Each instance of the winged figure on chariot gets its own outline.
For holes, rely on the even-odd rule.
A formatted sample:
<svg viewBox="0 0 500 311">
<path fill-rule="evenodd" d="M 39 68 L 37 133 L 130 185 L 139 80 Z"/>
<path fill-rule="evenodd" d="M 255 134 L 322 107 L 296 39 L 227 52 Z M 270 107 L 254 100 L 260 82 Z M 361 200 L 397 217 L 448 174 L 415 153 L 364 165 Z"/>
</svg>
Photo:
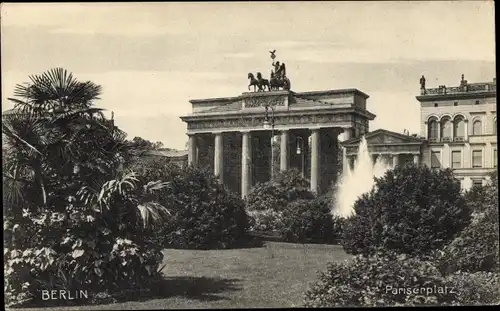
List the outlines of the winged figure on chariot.
<svg viewBox="0 0 500 311">
<path fill-rule="evenodd" d="M 251 81 L 248 87 L 249 91 L 251 86 L 254 86 L 254 91 L 258 90 L 259 91 L 266 91 L 266 87 L 268 91 L 276 90 L 280 90 L 280 88 L 284 90 L 291 90 L 291 85 L 290 81 L 286 75 L 286 69 L 285 64 L 278 61 L 275 62 L 276 55 L 275 54 L 276 50 L 272 50 L 274 51 L 269 51 L 271 55 L 272 63 L 272 68 L 269 80 L 263 78 L 261 73 L 259 71 L 256 75 L 256 77 L 251 73 L 248 74 L 248 79 Z"/>
</svg>

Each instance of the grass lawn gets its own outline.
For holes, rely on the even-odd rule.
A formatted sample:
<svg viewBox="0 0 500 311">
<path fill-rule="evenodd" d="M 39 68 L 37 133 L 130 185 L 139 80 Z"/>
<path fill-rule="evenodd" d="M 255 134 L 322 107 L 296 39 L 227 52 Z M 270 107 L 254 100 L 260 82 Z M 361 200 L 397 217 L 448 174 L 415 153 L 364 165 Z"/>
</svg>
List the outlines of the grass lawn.
<svg viewBox="0 0 500 311">
<path fill-rule="evenodd" d="M 341 246 L 330 245 L 300 244 L 273 242 L 266 242 L 265 246 L 257 248 L 201 251 L 193 250 L 176 250 L 168 249 L 164 251 L 165 256 L 164 261 L 167 265 L 164 269 L 165 281 L 163 286 L 160 290 L 161 294 L 154 297 L 145 298 L 140 301 L 129 301 L 112 304 L 62 308 L 49 308 L 60 310 L 160 309 L 193 308 L 241 308 L 264 307 L 299 307 L 302 302 L 303 296 L 310 283 L 316 281 L 316 270 L 325 270 L 327 262 L 344 260 L 352 258 L 344 252 Z"/>
</svg>

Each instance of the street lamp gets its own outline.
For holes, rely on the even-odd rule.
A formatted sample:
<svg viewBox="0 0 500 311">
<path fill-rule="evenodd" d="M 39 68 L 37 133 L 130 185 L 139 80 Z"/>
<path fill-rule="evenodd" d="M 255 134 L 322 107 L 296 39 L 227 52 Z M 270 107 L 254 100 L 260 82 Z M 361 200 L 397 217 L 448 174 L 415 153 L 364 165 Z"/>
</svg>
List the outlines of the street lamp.
<svg viewBox="0 0 500 311">
<path fill-rule="evenodd" d="M 275 179 L 274 178 L 274 128 L 275 124 L 274 111 L 274 107 L 266 104 L 265 109 L 265 117 L 263 127 L 264 125 L 264 129 L 271 129 L 271 180 Z M 271 118 L 269 121 L 269 107 L 271 110 Z"/>
</svg>

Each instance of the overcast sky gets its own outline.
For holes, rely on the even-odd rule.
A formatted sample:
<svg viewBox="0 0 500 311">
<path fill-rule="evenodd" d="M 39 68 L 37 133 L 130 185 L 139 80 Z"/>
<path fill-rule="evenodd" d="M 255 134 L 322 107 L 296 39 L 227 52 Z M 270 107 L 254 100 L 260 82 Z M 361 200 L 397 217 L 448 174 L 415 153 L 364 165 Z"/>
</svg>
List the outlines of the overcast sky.
<svg viewBox="0 0 500 311">
<path fill-rule="evenodd" d="M 269 72 L 271 63 L 268 50 L 276 49 L 277 59 L 287 64 L 287 72 L 295 92 L 344 88 L 357 88 L 369 95 L 368 109 L 377 115 L 369 129 L 384 128 L 395 131 L 419 131 L 419 105 L 415 98 L 419 91 L 419 79 L 422 74 L 426 75 L 428 88 L 440 85 L 458 85 L 462 72 L 469 83 L 491 81 L 495 75 L 494 7 L 492 1 L 434 2 L 402 2 L 391 2 L 189 3 L 161 3 L 5 4 L 1 6 L 2 74 L 2 111 L 13 107 L 5 99 L 11 95 L 15 84 L 28 81 L 28 75 L 39 74 L 53 67 L 62 67 L 74 73 L 79 80 L 91 80 L 103 86 L 103 96 L 98 106 L 114 112 L 117 125 L 126 131 L 130 137 L 139 136 L 154 141 L 162 141 L 166 147 L 183 149 L 187 140 L 185 124 L 178 117 L 191 112 L 189 99 L 236 96 L 247 90 L 247 72 Z"/>
</svg>

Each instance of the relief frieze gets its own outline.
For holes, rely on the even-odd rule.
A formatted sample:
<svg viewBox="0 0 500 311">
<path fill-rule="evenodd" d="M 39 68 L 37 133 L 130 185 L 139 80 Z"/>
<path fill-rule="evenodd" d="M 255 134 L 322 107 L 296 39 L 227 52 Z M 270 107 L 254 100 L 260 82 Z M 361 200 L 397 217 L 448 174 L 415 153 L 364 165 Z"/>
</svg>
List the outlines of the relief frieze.
<svg viewBox="0 0 500 311">
<path fill-rule="evenodd" d="M 188 129 L 192 130 L 213 129 L 226 129 L 247 127 L 250 128 L 263 126 L 264 122 L 264 117 L 248 117 L 250 118 L 230 119 L 209 120 L 193 121 L 188 122 Z M 304 124 L 328 124 L 340 122 L 350 122 L 350 115 L 342 114 L 335 114 L 333 115 L 317 115 L 275 116 L 275 125 L 293 125 L 295 124 L 299 125 Z"/>
<path fill-rule="evenodd" d="M 285 106 L 285 97 L 283 96 L 275 96 L 271 97 L 267 96 L 251 96 L 253 97 L 248 97 L 244 99 L 246 109 L 247 108 L 253 108 L 267 106 L 267 105 L 272 106 Z"/>
</svg>

